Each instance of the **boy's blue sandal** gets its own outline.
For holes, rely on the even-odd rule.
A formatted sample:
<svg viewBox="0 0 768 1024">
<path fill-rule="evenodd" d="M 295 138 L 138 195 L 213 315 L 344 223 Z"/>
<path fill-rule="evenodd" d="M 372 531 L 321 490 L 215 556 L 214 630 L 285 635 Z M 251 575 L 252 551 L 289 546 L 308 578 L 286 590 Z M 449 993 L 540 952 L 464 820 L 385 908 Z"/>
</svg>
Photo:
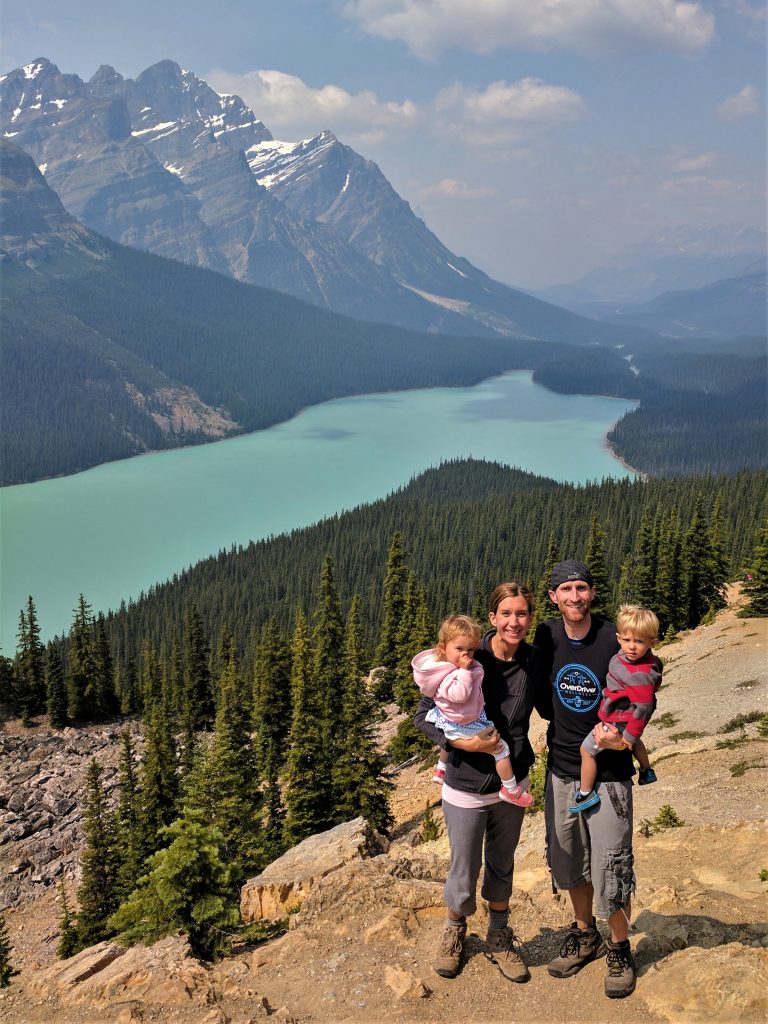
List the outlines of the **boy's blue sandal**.
<svg viewBox="0 0 768 1024">
<path fill-rule="evenodd" d="M 639 770 L 638 784 L 641 786 L 657 782 L 657 777 L 653 768 Z"/>
<path fill-rule="evenodd" d="M 579 793 L 576 795 L 574 804 L 569 805 L 568 809 L 570 814 L 577 814 L 597 805 L 600 801 L 600 796 L 594 788 L 590 793 L 583 796 Z"/>
</svg>

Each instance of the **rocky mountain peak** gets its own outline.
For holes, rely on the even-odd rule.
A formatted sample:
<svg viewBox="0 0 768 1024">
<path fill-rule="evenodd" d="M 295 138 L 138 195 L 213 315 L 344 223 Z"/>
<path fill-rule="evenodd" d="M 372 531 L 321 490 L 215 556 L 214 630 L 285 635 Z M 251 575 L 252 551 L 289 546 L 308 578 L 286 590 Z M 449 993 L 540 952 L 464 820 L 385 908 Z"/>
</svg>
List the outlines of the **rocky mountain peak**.
<svg viewBox="0 0 768 1024">
<path fill-rule="evenodd" d="M 124 78 L 112 66 L 104 64 L 100 66 L 87 84 L 90 92 L 95 95 L 111 95 L 116 93 L 120 93 L 125 82 Z"/>
</svg>

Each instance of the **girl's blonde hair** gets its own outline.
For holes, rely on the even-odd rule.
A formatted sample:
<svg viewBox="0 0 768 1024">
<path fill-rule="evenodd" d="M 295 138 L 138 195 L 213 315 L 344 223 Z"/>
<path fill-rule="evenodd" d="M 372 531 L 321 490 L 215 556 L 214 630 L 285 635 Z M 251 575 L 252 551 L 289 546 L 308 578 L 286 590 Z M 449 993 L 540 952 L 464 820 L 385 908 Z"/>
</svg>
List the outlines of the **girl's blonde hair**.
<svg viewBox="0 0 768 1024">
<path fill-rule="evenodd" d="M 525 585 L 513 580 L 502 583 L 497 586 L 491 595 L 489 609 L 492 614 L 496 613 L 501 602 L 510 597 L 523 597 L 526 601 L 529 613 L 533 613 L 534 599 L 533 594 L 529 588 Z"/>
<path fill-rule="evenodd" d="M 617 630 L 620 634 L 627 631 L 644 640 L 654 640 L 658 638 L 660 626 L 658 618 L 652 611 L 638 605 L 627 605 L 620 606 L 616 616 L 616 624 Z"/>
<path fill-rule="evenodd" d="M 466 615 L 451 615 L 444 620 L 439 629 L 436 649 L 443 653 L 448 643 L 460 636 L 468 636 L 478 644 L 482 636 L 482 628 L 476 620 Z"/>
</svg>

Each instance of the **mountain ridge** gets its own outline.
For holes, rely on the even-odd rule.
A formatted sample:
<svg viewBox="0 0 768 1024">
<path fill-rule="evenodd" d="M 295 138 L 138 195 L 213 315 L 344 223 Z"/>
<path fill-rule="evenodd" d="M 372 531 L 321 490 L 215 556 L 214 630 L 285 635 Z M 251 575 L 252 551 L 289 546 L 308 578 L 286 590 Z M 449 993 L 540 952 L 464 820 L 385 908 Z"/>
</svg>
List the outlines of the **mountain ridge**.
<svg viewBox="0 0 768 1024">
<path fill-rule="evenodd" d="M 75 75 L 65 75 L 45 57 L 5 74 L 0 82 L 0 127 L 8 138 L 32 155 L 68 210 L 89 227 L 119 242 L 280 290 L 350 316 L 440 333 L 509 336 L 566 342 L 614 344 L 647 336 L 637 328 L 598 324 L 495 281 L 445 248 L 390 185 L 378 167 L 325 132 L 320 135 L 339 174 L 354 175 L 353 185 L 335 182 L 335 201 L 330 200 L 328 170 L 312 163 L 313 196 L 282 185 L 263 188 L 245 154 L 254 162 L 261 146 L 274 142 L 269 131 L 238 96 L 219 96 L 206 83 L 171 60 L 160 61 L 131 81 L 104 64 L 87 84 Z M 312 155 L 317 142 L 302 155 Z"/>
</svg>

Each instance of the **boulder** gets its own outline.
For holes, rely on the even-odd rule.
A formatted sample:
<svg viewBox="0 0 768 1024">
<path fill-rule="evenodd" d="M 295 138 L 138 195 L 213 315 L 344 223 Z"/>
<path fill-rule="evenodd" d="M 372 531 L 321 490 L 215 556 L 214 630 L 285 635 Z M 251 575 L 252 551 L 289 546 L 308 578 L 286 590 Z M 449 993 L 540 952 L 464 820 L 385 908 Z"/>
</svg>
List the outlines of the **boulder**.
<svg viewBox="0 0 768 1024">
<path fill-rule="evenodd" d="M 310 837 L 291 849 L 271 864 L 259 875 L 247 881 L 241 891 L 240 907 L 243 920 L 247 923 L 265 919 L 278 919 L 299 908 L 307 896 L 321 879 L 349 863 L 383 853 L 388 849 L 388 841 L 375 830 L 363 819 L 359 817 L 351 821 Z"/>
<path fill-rule="evenodd" d="M 411 1000 L 427 998 L 431 995 L 432 991 L 425 983 L 412 972 L 387 965 L 385 969 L 385 981 L 399 1000 Z"/>
<path fill-rule="evenodd" d="M 733 943 L 714 949 L 690 948 L 676 952 L 653 966 L 640 980 L 638 990 L 651 1011 L 672 1024 L 693 1024 L 716 1021 L 720 1024 L 766 1021 L 768 1009 L 768 951 Z"/>
</svg>

